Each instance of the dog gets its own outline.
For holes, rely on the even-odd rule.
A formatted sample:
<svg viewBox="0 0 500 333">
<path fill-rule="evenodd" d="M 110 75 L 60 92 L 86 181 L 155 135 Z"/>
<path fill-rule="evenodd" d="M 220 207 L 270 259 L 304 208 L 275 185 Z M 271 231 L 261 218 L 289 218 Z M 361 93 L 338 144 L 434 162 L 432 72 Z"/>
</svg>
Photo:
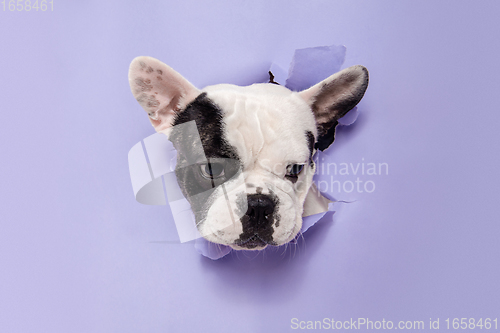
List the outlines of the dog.
<svg viewBox="0 0 500 333">
<path fill-rule="evenodd" d="M 294 239 L 301 230 L 303 217 L 312 212 L 306 212 L 308 206 L 325 206 L 326 199 L 320 196 L 313 183 L 313 177 L 316 166 L 313 160 L 313 155 L 317 149 L 324 150 L 334 142 L 338 120 L 359 103 L 367 89 L 369 78 L 367 69 L 360 65 L 349 67 L 302 91 L 296 93 L 272 81 L 243 87 L 229 84 L 212 85 L 200 90 L 171 68 L 157 59 L 141 56 L 132 61 L 129 71 L 129 82 L 133 95 L 146 112 L 155 130 L 168 136 L 177 151 L 176 179 L 183 194 L 189 202 L 194 214 L 197 228 L 201 235 L 210 242 L 229 246 L 236 250 L 261 250 L 269 246 L 283 245 Z"/>
</svg>

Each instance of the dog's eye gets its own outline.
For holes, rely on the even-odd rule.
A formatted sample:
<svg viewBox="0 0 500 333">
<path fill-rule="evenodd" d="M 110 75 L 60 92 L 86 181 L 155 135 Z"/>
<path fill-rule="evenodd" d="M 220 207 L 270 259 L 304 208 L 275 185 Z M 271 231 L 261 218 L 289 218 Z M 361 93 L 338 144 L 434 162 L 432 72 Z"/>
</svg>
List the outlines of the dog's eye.
<svg viewBox="0 0 500 333">
<path fill-rule="evenodd" d="M 289 177 L 297 177 L 303 169 L 304 168 L 304 164 L 295 164 L 287 166 L 287 171 L 286 176 Z"/>
<path fill-rule="evenodd" d="M 224 176 L 224 165 L 220 163 L 208 163 L 200 165 L 200 170 L 201 174 L 204 178 L 211 179 L 219 178 L 223 176 Z"/>
</svg>

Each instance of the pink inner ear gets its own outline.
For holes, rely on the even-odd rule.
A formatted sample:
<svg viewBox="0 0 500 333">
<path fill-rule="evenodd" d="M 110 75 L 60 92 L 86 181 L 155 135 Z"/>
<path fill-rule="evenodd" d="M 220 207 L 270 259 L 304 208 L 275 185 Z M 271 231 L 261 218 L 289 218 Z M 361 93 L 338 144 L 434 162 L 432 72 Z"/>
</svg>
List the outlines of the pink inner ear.
<svg viewBox="0 0 500 333">
<path fill-rule="evenodd" d="M 129 73 L 129 81 L 132 92 L 135 98 L 148 114 L 151 122 L 157 131 L 163 130 L 171 126 L 176 112 L 182 109 L 199 95 L 200 91 L 170 67 L 158 60 L 150 57 L 138 57 L 133 60 L 130 66 Z"/>
<path fill-rule="evenodd" d="M 312 98 L 316 95 L 320 88 L 316 85 L 300 92 L 299 93 L 300 96 L 306 101 L 310 104 L 311 104 Z"/>
</svg>

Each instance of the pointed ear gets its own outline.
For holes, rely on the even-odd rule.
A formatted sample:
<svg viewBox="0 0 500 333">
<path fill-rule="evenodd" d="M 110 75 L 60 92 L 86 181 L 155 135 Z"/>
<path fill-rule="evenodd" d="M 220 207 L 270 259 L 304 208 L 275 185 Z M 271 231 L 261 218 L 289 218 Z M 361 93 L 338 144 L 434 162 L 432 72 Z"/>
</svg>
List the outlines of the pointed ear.
<svg viewBox="0 0 500 333">
<path fill-rule="evenodd" d="M 334 140 L 335 134 L 335 128 L 338 123 L 337 121 L 358 104 L 362 98 L 367 88 L 369 79 L 367 70 L 364 66 L 356 65 L 343 70 L 331 76 L 319 83 L 299 93 L 299 95 L 309 103 L 316 119 L 318 131 L 318 139 L 315 147 L 322 150 L 327 149 Z"/>
<path fill-rule="evenodd" d="M 155 58 L 141 56 L 134 59 L 131 64 L 129 70 L 129 79 L 130 87 L 135 98 L 148 114 L 152 124 L 158 132 L 171 127 L 176 113 L 182 110 L 201 93 L 200 91 L 170 67 Z"/>
</svg>

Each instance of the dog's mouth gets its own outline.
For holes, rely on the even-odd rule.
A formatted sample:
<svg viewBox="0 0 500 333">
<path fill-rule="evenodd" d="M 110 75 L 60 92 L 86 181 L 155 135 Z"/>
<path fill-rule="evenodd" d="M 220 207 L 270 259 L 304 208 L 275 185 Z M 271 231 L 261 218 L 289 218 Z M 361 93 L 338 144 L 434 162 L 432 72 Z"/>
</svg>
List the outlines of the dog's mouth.
<svg viewBox="0 0 500 333">
<path fill-rule="evenodd" d="M 268 242 L 264 240 L 257 234 L 256 234 L 245 240 L 241 241 L 241 240 L 236 241 L 234 245 L 241 248 L 246 249 L 263 249 L 269 245 L 274 245 L 273 242 Z"/>
</svg>

